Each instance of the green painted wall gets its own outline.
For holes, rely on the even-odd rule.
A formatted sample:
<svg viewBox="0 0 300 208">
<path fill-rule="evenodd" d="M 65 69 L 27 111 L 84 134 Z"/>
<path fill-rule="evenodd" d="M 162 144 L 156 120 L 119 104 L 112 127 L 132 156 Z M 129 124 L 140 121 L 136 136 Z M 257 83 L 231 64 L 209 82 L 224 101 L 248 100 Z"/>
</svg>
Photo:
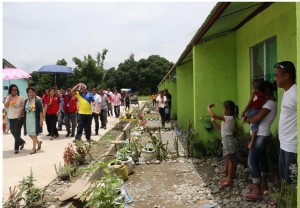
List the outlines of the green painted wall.
<svg viewBox="0 0 300 208">
<path fill-rule="evenodd" d="M 250 47 L 251 47 L 269 38 L 276 36 L 277 40 L 277 61 L 290 60 L 295 62 L 297 57 L 296 48 L 296 22 L 295 13 L 296 15 L 295 3 L 274 3 L 269 7 L 250 21 L 246 23 L 243 27 L 236 31 L 237 59 L 237 89 L 238 105 L 242 111 L 245 106 L 249 98 L 251 91 L 251 79 L 250 56 Z M 280 105 L 283 90 L 279 88 L 278 92 L 279 96 L 278 109 L 278 114 L 279 116 Z M 278 128 L 278 115 L 272 126 L 272 131 L 276 132 Z M 245 129 L 249 129 L 249 125 L 244 124 Z"/>
<path fill-rule="evenodd" d="M 176 78 L 177 86 L 177 119 L 178 127 L 181 129 L 187 129 L 189 120 L 190 119 L 191 119 L 193 123 L 194 104 L 193 95 L 193 64 L 192 60 L 191 60 L 177 67 L 176 72 L 177 80 Z"/>
<path fill-rule="evenodd" d="M 168 89 L 169 92 L 172 96 L 172 102 L 171 115 L 171 119 L 177 118 L 177 84 L 176 80 L 172 81 L 169 80 L 171 79 L 165 79 L 164 82 L 157 88 L 160 90 Z"/>
<path fill-rule="evenodd" d="M 297 80 L 298 85 L 300 82 L 300 42 L 299 38 L 298 38 L 297 45 L 297 58 L 296 62 Z M 297 28 L 296 37 L 298 37 L 300 37 L 300 2 L 297 2 L 296 5 L 296 22 Z M 298 185 L 297 190 L 298 190 L 297 195 L 297 207 L 300 207 L 300 182 L 299 184 L 300 178 L 300 167 L 299 163 L 300 159 L 300 154 L 298 154 Z M 298 109 L 297 114 L 297 121 L 298 121 L 297 125 L 298 131 L 298 135 L 300 135 L 300 121 L 299 123 L 300 116 L 300 112 Z M 300 95 L 300 91 L 298 88 L 297 91 L 297 97 L 299 101 Z M 298 100 L 297 107 L 299 110 L 300 108 L 300 103 Z M 300 152 L 300 146 L 298 143 L 298 153 Z M 299 138 L 298 139 L 299 141 Z"/>
<path fill-rule="evenodd" d="M 235 33 L 230 33 L 225 36 L 219 37 L 198 45 L 194 46 L 193 51 L 194 77 L 194 113 L 195 127 L 197 134 L 197 140 L 206 141 L 215 137 L 220 138 L 220 131 L 217 129 L 213 129 L 212 131 L 208 132 L 204 127 L 205 122 L 210 120 L 207 110 L 208 103 L 216 103 L 214 110 L 216 114 L 221 115 L 223 114 L 223 102 L 227 100 L 237 101 L 236 68 L 236 60 Z"/>
</svg>

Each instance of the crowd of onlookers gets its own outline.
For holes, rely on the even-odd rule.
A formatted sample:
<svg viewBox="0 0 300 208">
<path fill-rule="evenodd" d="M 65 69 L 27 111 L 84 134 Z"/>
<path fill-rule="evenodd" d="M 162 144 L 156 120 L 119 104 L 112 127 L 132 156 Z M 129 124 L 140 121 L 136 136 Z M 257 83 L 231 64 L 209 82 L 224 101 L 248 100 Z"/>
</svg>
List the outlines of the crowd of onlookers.
<svg viewBox="0 0 300 208">
<path fill-rule="evenodd" d="M 17 155 L 24 147 L 25 142 L 21 137 L 21 130 L 24 125 L 24 134 L 28 135 L 32 138 L 33 144 L 31 155 L 42 147 L 42 141 L 37 138 L 42 131 L 43 126 L 51 140 L 53 140 L 59 137 L 59 134 L 64 124 L 67 132 L 66 137 L 75 137 L 73 142 L 80 141 L 84 130 L 85 136 L 87 141 L 91 142 L 91 135 L 92 119 L 95 123 L 95 135 L 99 135 L 99 129 L 106 129 L 107 117 L 115 115 L 115 119 L 120 116 L 120 106 L 124 105 L 128 110 L 130 105 L 130 94 L 126 92 L 119 93 L 117 89 L 112 93 L 109 88 L 106 90 L 93 88 L 89 91 L 84 83 L 80 83 L 72 88 L 61 88 L 51 87 L 45 90 L 44 95 L 38 96 L 33 86 L 29 86 L 26 90 L 28 98 L 25 98 L 19 94 L 19 90 L 17 85 L 13 84 L 9 86 L 8 95 L 5 99 L 4 103 L 3 120 L 3 132 L 7 133 L 9 128 L 15 140 L 14 150 Z"/>
</svg>

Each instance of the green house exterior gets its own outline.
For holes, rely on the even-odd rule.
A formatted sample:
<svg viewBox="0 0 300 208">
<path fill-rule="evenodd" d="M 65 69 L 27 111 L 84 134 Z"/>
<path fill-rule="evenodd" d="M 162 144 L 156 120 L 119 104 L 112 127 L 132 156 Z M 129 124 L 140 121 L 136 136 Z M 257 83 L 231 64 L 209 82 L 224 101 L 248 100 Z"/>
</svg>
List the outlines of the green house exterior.
<svg viewBox="0 0 300 208">
<path fill-rule="evenodd" d="M 251 80 L 257 74 L 256 70 L 264 70 L 264 79 L 274 81 L 274 71 L 273 67 L 276 62 L 287 60 L 291 61 L 295 64 L 297 71 L 297 84 L 300 80 L 300 2 L 278 2 L 274 3 L 252 2 L 235 2 L 231 3 L 223 2 L 216 5 L 204 23 L 197 32 L 175 64 L 166 76 L 160 83 L 159 87 L 168 85 L 166 79 L 171 73 L 176 73 L 176 84 L 172 84 L 178 88 L 173 90 L 177 92 L 177 100 L 173 99 L 173 103 L 177 103 L 177 121 L 179 128 L 186 128 L 190 118 L 197 133 L 197 141 L 205 142 L 216 137 L 220 137 L 220 132 L 217 130 L 207 131 L 204 127 L 209 120 L 207 109 L 207 105 L 214 102 L 216 106 L 214 109 L 217 114 L 222 114 L 222 103 L 227 100 L 232 100 L 238 105 L 241 112 L 247 103 L 251 92 Z M 278 122 L 280 111 L 280 107 L 283 90 L 278 88 L 278 114 L 272 126 L 272 132 L 276 133 L 278 126 Z M 298 191 L 298 206 L 300 208 L 300 191 Z M 243 125 L 246 133 L 249 129 L 248 125 Z M 298 166 L 298 178 L 300 178 L 300 166 Z M 298 88 L 298 97 L 300 98 L 300 91 Z M 300 132 L 299 124 L 298 122 L 298 132 Z M 298 183 L 298 190 L 300 190 L 300 187 Z M 298 119 L 300 114 L 298 110 Z"/>
</svg>

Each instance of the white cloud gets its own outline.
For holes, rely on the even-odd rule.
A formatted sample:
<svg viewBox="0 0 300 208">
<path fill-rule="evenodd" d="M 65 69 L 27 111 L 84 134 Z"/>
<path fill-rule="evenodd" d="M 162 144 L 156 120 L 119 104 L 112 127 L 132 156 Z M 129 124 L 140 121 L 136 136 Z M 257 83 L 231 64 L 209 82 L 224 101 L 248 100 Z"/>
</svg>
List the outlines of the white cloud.
<svg viewBox="0 0 300 208">
<path fill-rule="evenodd" d="M 205 20 L 215 3 L 196 2 L 190 3 L 168 3 L 164 2 L 154 3 L 124 3 L 94 2 L 90 3 L 78 2 L 74 3 L 70 2 L 53 3 L 41 2 L 43 3 L 34 2 L 30 3 L 16 2 L 5 2 L 3 5 L 3 57 L 16 66 L 24 69 L 30 72 L 39 68 L 44 65 L 49 64 L 55 64 L 57 60 L 64 58 L 67 60 L 69 66 L 74 67 L 72 60 L 73 57 L 83 58 L 84 55 L 90 54 L 94 56 L 105 48 L 109 50 L 105 62 L 105 68 L 115 67 L 129 57 L 130 53 L 134 53 L 136 59 L 145 58 L 150 55 L 154 54 L 158 54 L 176 63 L 176 61 L 197 30 Z"/>
</svg>

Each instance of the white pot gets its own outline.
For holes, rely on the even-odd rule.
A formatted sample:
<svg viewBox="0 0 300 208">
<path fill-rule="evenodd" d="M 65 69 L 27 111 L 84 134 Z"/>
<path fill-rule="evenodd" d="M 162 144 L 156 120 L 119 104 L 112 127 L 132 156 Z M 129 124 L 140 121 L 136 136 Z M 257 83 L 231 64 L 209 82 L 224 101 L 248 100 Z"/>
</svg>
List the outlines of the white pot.
<svg viewBox="0 0 300 208">
<path fill-rule="evenodd" d="M 126 161 L 122 161 L 122 162 L 125 166 L 127 170 L 128 174 L 128 175 L 133 173 L 133 170 L 135 166 L 135 164 L 132 159 L 132 157 L 126 157 L 129 159 Z"/>
<path fill-rule="evenodd" d="M 155 157 L 155 150 L 149 151 L 143 148 L 141 153 L 141 157 L 143 157 L 145 161 L 150 161 L 154 159 Z"/>
</svg>

